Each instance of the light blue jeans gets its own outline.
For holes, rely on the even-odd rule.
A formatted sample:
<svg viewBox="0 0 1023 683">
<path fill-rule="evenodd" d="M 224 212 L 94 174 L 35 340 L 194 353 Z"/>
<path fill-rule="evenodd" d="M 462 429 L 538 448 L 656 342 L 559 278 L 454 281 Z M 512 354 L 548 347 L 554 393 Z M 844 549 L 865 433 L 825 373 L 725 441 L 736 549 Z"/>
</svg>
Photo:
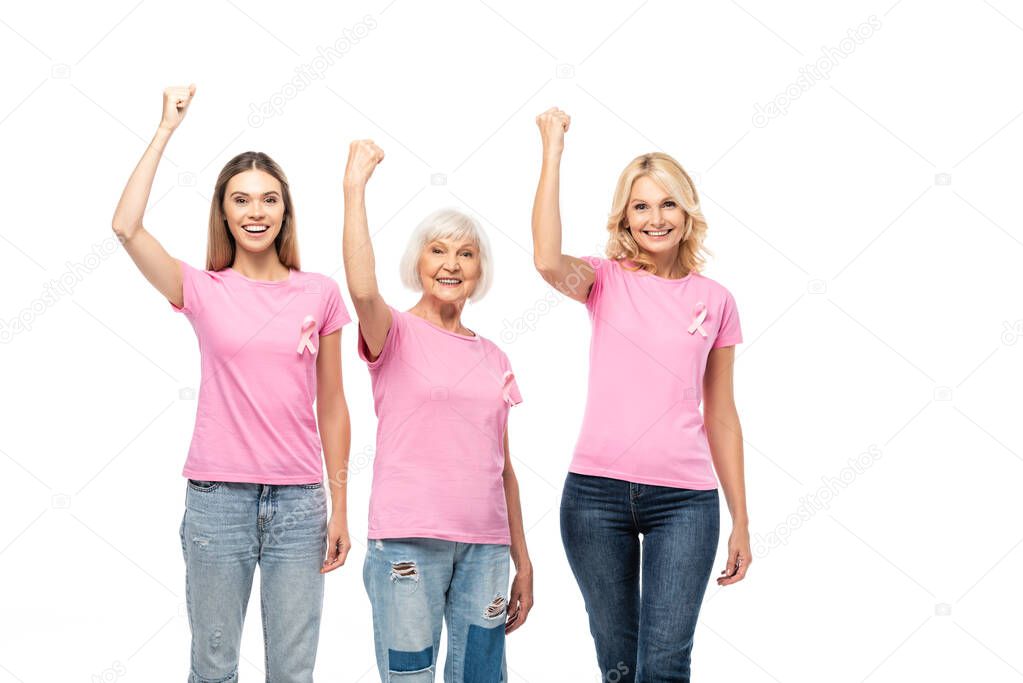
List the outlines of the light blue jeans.
<svg viewBox="0 0 1023 683">
<path fill-rule="evenodd" d="M 509 545 L 463 543 L 425 538 L 368 540 L 363 577 L 372 608 L 378 670 L 382 682 L 424 683 L 433 681 L 443 622 L 448 621 L 447 656 L 444 669 L 444 683 L 502 683 L 507 680 L 504 646 L 509 574 Z"/>
<path fill-rule="evenodd" d="M 275 683 L 311 683 L 316 654 L 323 598 L 323 575 L 319 573 L 326 551 L 327 501 L 322 483 L 303 485 L 271 485 L 187 480 L 186 508 L 180 530 L 186 569 L 186 602 L 192 637 L 189 683 L 232 683 L 237 680 L 243 622 L 257 564 L 260 569 L 266 680 Z"/>
</svg>

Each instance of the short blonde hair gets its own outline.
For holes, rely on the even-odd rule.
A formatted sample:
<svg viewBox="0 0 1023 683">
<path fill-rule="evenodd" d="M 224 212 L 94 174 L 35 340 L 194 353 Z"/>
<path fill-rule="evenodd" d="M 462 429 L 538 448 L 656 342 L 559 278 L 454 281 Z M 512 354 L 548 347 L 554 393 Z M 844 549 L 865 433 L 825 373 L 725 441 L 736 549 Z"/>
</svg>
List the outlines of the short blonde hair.
<svg viewBox="0 0 1023 683">
<path fill-rule="evenodd" d="M 620 175 L 615 191 L 607 225 L 608 237 L 606 256 L 614 260 L 629 259 L 638 265 L 640 269 L 650 272 L 655 268 L 653 262 L 642 254 L 638 245 L 626 226 L 626 211 L 634 182 L 640 177 L 647 176 L 659 184 L 683 209 L 685 216 L 683 237 L 679 244 L 678 261 L 684 268 L 686 273 L 701 271 L 705 263 L 704 256 L 712 253 L 704 247 L 707 225 L 700 206 L 698 193 L 692 180 L 680 164 L 673 158 L 666 154 L 655 152 L 642 155 L 632 160 Z"/>
<path fill-rule="evenodd" d="M 474 243 L 477 249 L 480 265 L 480 275 L 472 292 L 469 297 L 470 301 L 479 301 L 488 291 L 492 282 L 493 272 L 490 246 L 489 241 L 479 222 L 471 216 L 452 208 L 443 208 L 432 213 L 422 220 L 409 238 L 405 251 L 401 260 L 400 271 L 402 283 L 412 291 L 423 292 L 422 283 L 419 272 L 419 261 L 423 251 L 430 242 L 441 239 L 460 240 Z"/>
</svg>

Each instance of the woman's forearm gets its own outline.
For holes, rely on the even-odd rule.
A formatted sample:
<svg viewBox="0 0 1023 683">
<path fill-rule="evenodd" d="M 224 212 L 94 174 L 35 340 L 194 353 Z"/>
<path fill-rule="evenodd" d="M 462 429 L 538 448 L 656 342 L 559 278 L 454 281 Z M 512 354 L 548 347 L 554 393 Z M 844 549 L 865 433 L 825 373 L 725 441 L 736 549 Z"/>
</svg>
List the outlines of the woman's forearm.
<svg viewBox="0 0 1023 683">
<path fill-rule="evenodd" d="M 741 427 L 737 412 L 733 410 L 720 414 L 705 407 L 704 416 L 705 427 L 715 469 L 722 487 L 734 526 L 748 525 L 748 515 L 745 490 L 743 441 Z"/>
<path fill-rule="evenodd" d="M 561 155 L 560 151 L 549 151 L 544 149 L 541 172 L 534 201 L 532 216 L 532 229 L 534 252 L 534 265 L 541 272 L 557 267 L 561 260 L 562 252 L 562 225 L 560 213 L 560 169 Z"/>
<path fill-rule="evenodd" d="M 504 485 L 511 540 L 511 557 L 517 571 L 524 571 L 532 568 L 526 543 L 521 507 L 520 496 L 517 478 L 513 471 L 504 473 Z"/>
<path fill-rule="evenodd" d="M 336 399 L 323 404 L 317 403 L 317 414 L 331 499 L 332 514 L 346 515 L 347 507 L 348 466 L 351 436 L 350 418 L 345 401 L 341 399 Z"/>
<path fill-rule="evenodd" d="M 147 147 L 129 179 L 116 208 L 112 222 L 113 231 L 124 240 L 129 239 L 142 225 L 143 215 L 149 199 L 156 172 L 163 153 L 173 131 L 161 125 L 155 133 L 151 143 Z"/>
<path fill-rule="evenodd" d="M 367 299 L 377 296 L 379 292 L 375 272 L 375 257 L 369 231 L 365 200 L 365 185 L 344 183 L 344 221 L 342 247 L 347 282 L 350 294 L 353 299 Z"/>
</svg>

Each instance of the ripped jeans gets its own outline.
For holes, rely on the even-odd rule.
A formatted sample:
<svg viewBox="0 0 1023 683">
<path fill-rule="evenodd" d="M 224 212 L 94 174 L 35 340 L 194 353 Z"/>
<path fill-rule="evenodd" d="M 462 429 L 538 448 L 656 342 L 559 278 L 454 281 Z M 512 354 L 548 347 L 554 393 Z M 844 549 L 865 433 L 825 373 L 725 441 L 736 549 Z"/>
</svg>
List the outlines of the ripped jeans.
<svg viewBox="0 0 1023 683">
<path fill-rule="evenodd" d="M 382 682 L 424 683 L 433 681 L 443 622 L 448 621 L 447 656 L 444 669 L 444 683 L 502 683 L 507 680 L 504 648 L 510 559 L 508 545 L 465 543 L 426 538 L 368 540 L 363 576 L 372 609 L 378 671 Z"/>
<path fill-rule="evenodd" d="M 319 573 L 326 551 L 327 496 L 322 484 L 275 485 L 187 480 L 186 509 L 179 529 L 186 568 L 186 602 L 192 637 L 189 683 L 233 683 L 237 681 L 243 623 L 257 563 L 259 567 L 266 680 L 276 683 L 312 683 L 323 599 L 323 575 Z"/>
</svg>

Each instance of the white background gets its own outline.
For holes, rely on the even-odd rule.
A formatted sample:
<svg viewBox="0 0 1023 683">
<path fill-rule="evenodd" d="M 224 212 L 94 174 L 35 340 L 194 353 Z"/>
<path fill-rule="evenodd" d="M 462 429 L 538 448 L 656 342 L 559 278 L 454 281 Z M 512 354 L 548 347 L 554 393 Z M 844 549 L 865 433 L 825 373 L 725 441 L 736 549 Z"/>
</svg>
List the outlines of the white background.
<svg viewBox="0 0 1023 683">
<path fill-rule="evenodd" d="M 180 474 L 194 422 L 200 363 L 193 330 L 146 282 L 123 251 L 102 250 L 119 192 L 158 124 L 163 87 L 195 81 L 199 91 L 161 166 L 145 222 L 172 254 L 202 267 L 210 192 L 222 163 L 247 148 L 269 152 L 288 172 L 296 202 L 303 268 L 344 280 L 340 267 L 341 175 L 349 140 L 372 136 L 387 152 L 367 195 L 381 285 L 390 303 L 407 308 L 417 299 L 398 282 L 397 263 L 407 235 L 426 212 L 456 206 L 480 217 L 496 250 L 496 287 L 463 321 L 503 346 L 516 368 L 525 402 L 512 411 L 511 438 L 536 576 L 536 608 L 508 645 L 511 681 L 598 681 L 584 608 L 560 545 L 557 505 L 585 399 L 589 327 L 584 307 L 557 297 L 532 269 L 529 219 L 541 153 L 534 115 L 555 104 L 574 116 L 564 158 L 562 203 L 567 253 L 599 254 L 617 173 L 637 154 L 660 149 L 678 158 L 698 183 L 714 255 L 705 274 L 728 286 L 737 300 L 746 343 L 737 347 L 736 396 L 744 431 L 747 486 L 755 559 L 745 582 L 721 589 L 711 580 L 696 636 L 692 670 L 697 681 L 1018 680 L 1023 674 L 1019 612 L 1023 528 L 1016 496 L 1023 478 L 1020 406 L 1023 228 L 1018 207 L 1023 104 L 1016 66 L 1023 56 L 1023 8 L 1006 0 L 935 3 L 912 0 L 828 4 L 741 2 L 517 3 L 378 1 L 337 4 L 126 1 L 106 3 L 24 3 L 2 10 L 0 291 L 3 520 L 0 526 L 0 681 L 184 681 L 189 650 L 179 530 L 185 487 Z M 345 385 L 353 421 L 350 527 L 357 544 L 344 568 L 330 575 L 317 669 L 320 681 L 375 681 L 369 606 L 360 578 L 375 424 L 367 375 L 347 326 L 342 338 Z M 300 92 L 285 88 L 324 49 L 367 20 L 376 25 Z M 244 639 L 241 680 L 261 680 L 263 658 L 257 593 L 253 594 Z M 754 122 L 754 113 L 791 87 L 787 113 Z M 798 83 L 803 67 L 829 60 L 831 77 Z M 532 331 L 502 339 L 505 322 L 530 319 Z M 279 110 L 253 125 L 252 108 L 274 99 Z M 716 577 L 731 527 L 724 505 Z M 55 300 L 43 301 L 48 281 L 71 283 Z M 873 451 L 857 472 L 848 462 Z M 19 316 L 31 329 L 11 332 Z"/>
</svg>

